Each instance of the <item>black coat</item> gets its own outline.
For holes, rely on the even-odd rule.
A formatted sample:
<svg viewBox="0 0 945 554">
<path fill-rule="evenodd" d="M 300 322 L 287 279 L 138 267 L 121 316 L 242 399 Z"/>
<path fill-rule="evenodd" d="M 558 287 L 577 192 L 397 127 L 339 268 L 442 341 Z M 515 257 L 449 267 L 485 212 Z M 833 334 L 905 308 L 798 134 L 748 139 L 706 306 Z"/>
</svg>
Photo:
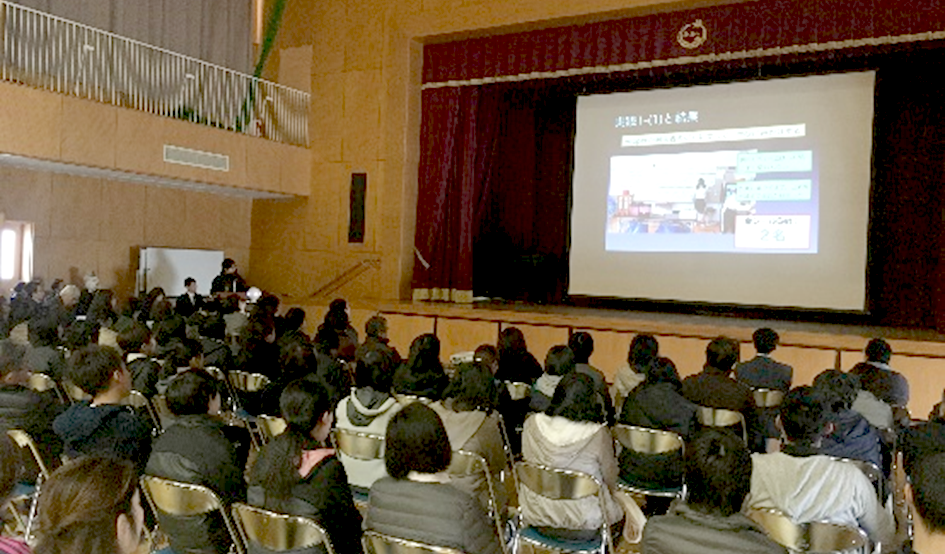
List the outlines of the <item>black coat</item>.
<svg viewBox="0 0 945 554">
<path fill-rule="evenodd" d="M 44 462 L 54 468 L 58 465 L 57 461 L 62 451 L 62 442 L 53 431 L 53 420 L 65 409 L 52 391 L 38 393 L 28 388 L 16 385 L 0 385 L 0 426 L 4 429 L 20 429 L 26 431 L 33 439 L 40 451 Z"/>
</svg>

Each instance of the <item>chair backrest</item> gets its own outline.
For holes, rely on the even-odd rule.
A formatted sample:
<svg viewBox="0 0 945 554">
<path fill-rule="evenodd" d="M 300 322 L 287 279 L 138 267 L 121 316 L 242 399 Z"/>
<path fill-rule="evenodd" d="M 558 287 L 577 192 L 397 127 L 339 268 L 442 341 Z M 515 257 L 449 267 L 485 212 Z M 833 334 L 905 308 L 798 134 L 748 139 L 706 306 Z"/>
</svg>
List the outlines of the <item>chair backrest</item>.
<svg viewBox="0 0 945 554">
<path fill-rule="evenodd" d="M 89 400 L 93 397 L 66 379 L 62 383 L 63 389 L 71 401 L 76 402 L 85 400 Z"/>
<path fill-rule="evenodd" d="M 165 395 L 161 394 L 157 394 L 152 397 L 151 401 L 156 415 L 165 427 L 175 416 L 171 412 L 168 407 Z"/>
<path fill-rule="evenodd" d="M 339 451 L 352 458 L 362 460 L 368 460 L 383 459 L 385 450 L 385 439 L 383 436 L 360 432 L 342 428 L 336 428 L 332 430 L 331 437 L 333 443 Z"/>
<path fill-rule="evenodd" d="M 463 552 L 454 548 L 432 545 L 382 534 L 374 531 L 365 531 L 362 537 L 362 543 L 365 554 L 463 554 Z"/>
<path fill-rule="evenodd" d="M 463 352 L 458 352 L 451 355 L 449 361 L 450 365 L 457 366 L 463 363 L 473 363 L 475 360 L 475 351 L 465 351 Z"/>
<path fill-rule="evenodd" d="M 396 392 L 391 393 L 395 399 L 400 405 L 405 406 L 414 402 L 420 402 L 424 404 L 428 404 L 433 403 L 431 399 L 426 397 L 415 395 Z"/>
<path fill-rule="evenodd" d="M 323 544 L 329 554 L 334 552 L 326 531 L 316 522 L 309 518 L 278 513 L 241 503 L 235 503 L 232 507 L 233 518 L 247 547 L 252 546 L 262 547 L 268 551 L 279 552 L 312 548 Z"/>
<path fill-rule="evenodd" d="M 785 395 L 784 391 L 780 390 L 761 388 L 756 388 L 751 391 L 756 408 L 773 408 L 779 406 L 782 402 Z"/>
<path fill-rule="evenodd" d="M 794 522 L 784 513 L 775 509 L 751 508 L 748 513 L 748 517 L 760 525 L 774 541 L 793 551 L 812 553 L 831 553 L 864 548 L 870 543 L 865 532 L 856 527 L 823 522 L 814 522 L 799 524 Z"/>
<path fill-rule="evenodd" d="M 257 392 L 262 390 L 270 384 L 270 379 L 264 375 L 256 373 L 252 373 L 244 371 L 233 370 L 229 372 L 229 382 L 231 386 L 240 391 L 247 392 Z"/>
<path fill-rule="evenodd" d="M 623 424 L 616 424 L 613 429 L 613 435 L 622 447 L 637 452 L 645 454 L 661 454 L 684 449 L 684 442 L 681 436 L 673 432 L 642 427 Z"/>
<path fill-rule="evenodd" d="M 504 381 L 505 384 L 509 393 L 511 400 L 516 401 L 530 397 L 531 391 L 531 385 L 527 383 L 522 382 Z"/>
<path fill-rule="evenodd" d="M 481 454 L 455 449 L 452 453 L 451 462 L 445 473 L 451 477 L 461 477 L 481 475 L 484 481 L 487 491 L 491 508 L 491 516 L 499 537 L 503 536 L 503 527 L 501 523 L 501 516 L 494 482 L 486 459 Z"/>
<path fill-rule="evenodd" d="M 143 475 L 141 479 L 142 488 L 149 503 L 154 511 L 160 518 L 161 514 L 172 516 L 191 516 L 210 513 L 218 513 L 225 523 L 232 542 L 239 554 L 245 553 L 239 534 L 230 516 L 217 494 L 210 489 L 201 485 L 180 482 L 148 475 Z"/>
<path fill-rule="evenodd" d="M 697 420 L 700 424 L 713 427 L 730 427 L 739 424 L 741 425 L 743 438 L 747 443 L 747 431 L 744 417 L 740 412 L 726 409 L 701 406 L 697 406 Z"/>
<path fill-rule="evenodd" d="M 37 392 L 45 392 L 49 390 L 53 390 L 61 402 L 66 402 L 67 398 L 63 394 L 62 390 L 53 378 L 43 373 L 31 373 L 27 387 Z"/>
<path fill-rule="evenodd" d="M 43 479 L 48 479 L 50 472 L 37 447 L 33 439 L 26 431 L 18 429 L 10 429 L 5 432 L 19 448 L 28 450 L 33 458 Z"/>
<path fill-rule="evenodd" d="M 284 432 L 287 427 L 286 421 L 280 417 L 265 415 L 256 416 L 256 424 L 264 443 L 268 442 L 273 438 Z"/>
<path fill-rule="evenodd" d="M 121 400 L 121 404 L 133 407 L 137 410 L 145 412 L 151 420 L 154 429 L 160 432 L 162 429 L 162 425 L 158 415 L 145 395 L 139 391 L 135 390 L 131 390 L 128 395 Z"/>
<path fill-rule="evenodd" d="M 551 500 L 576 500 L 597 495 L 602 515 L 607 513 L 604 497 L 601 492 L 604 485 L 594 477 L 580 471 L 553 468 L 525 461 L 515 463 L 515 469 L 519 490 L 519 499 L 523 498 L 523 489 L 527 489 L 536 494 Z M 612 541 L 607 524 L 603 524 L 601 531 L 604 537 L 608 552 L 614 552 Z"/>
</svg>

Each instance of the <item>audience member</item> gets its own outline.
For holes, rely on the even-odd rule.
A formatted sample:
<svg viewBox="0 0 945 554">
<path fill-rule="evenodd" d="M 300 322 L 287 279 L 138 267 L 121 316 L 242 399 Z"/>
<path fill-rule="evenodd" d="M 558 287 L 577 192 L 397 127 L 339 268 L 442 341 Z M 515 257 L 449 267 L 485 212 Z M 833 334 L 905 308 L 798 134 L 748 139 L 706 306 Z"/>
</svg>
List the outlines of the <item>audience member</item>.
<svg viewBox="0 0 945 554">
<path fill-rule="evenodd" d="M 914 549 L 910 552 L 921 552 L 928 554 L 935 552 L 940 552 L 945 540 L 945 481 L 945 453 L 938 452 L 919 459 L 913 467 L 910 483 L 907 487 L 916 510 L 919 516 L 917 526 L 921 526 L 921 530 L 916 528 Z"/>
<path fill-rule="evenodd" d="M 132 461 L 140 471 L 144 469 L 151 451 L 151 425 L 138 416 L 132 408 L 118 404 L 131 391 L 131 377 L 116 350 L 106 346 L 91 345 L 73 353 L 65 377 L 86 393 L 92 396 L 92 400 L 75 403 L 53 421 L 53 429 L 63 442 L 66 455 L 72 458 L 82 455 L 90 456 L 97 455 Z"/>
<path fill-rule="evenodd" d="M 197 281 L 192 277 L 187 277 L 184 282 L 185 292 L 177 297 L 175 304 L 175 312 L 186 319 L 204 307 L 204 300 L 202 296 L 197 293 Z"/>
<path fill-rule="evenodd" d="M 246 292 L 248 288 L 246 282 L 239 274 L 236 262 L 232 258 L 227 258 L 223 260 L 221 267 L 221 273 L 213 279 L 211 286 L 210 293 L 212 295 L 223 293 L 235 293 Z"/>
<path fill-rule="evenodd" d="M 383 436 L 390 420 L 401 407 L 391 395 L 393 369 L 388 365 L 389 359 L 383 352 L 374 350 L 361 350 L 356 365 L 354 387 L 349 396 L 342 399 L 335 410 L 335 424 L 337 428 Z M 351 487 L 360 487 L 364 492 L 372 486 L 375 481 L 387 475 L 383 460 L 363 460 L 351 457 L 342 452 L 338 452 L 339 457 L 345 468 Z"/>
<path fill-rule="evenodd" d="M 504 445 L 497 408 L 499 398 L 490 372 L 484 365 L 477 363 L 466 363 L 460 365 L 445 392 L 443 401 L 431 404 L 443 423 L 453 451 L 459 450 L 481 455 L 487 463 L 497 498 L 497 512 L 504 515 L 507 505 L 507 498 L 499 484 L 501 472 L 507 469 Z M 454 478 L 451 482 L 455 487 L 479 499 L 484 508 L 488 509 L 490 505 L 489 489 L 484 478 L 479 474 L 459 479 Z"/>
<path fill-rule="evenodd" d="M 162 369 L 160 364 L 152 355 L 156 353 L 157 344 L 150 330 L 142 323 L 135 321 L 130 325 L 128 329 L 119 334 L 117 340 L 119 347 L 124 354 L 126 366 L 132 376 L 132 387 L 146 396 L 150 397 L 157 393 L 156 385 L 161 377 Z"/>
<path fill-rule="evenodd" d="M 3 432 L 0 436 L 0 505 L 5 506 L 12 494 L 15 486 L 24 478 L 25 469 L 19 451 L 14 445 L 9 437 Z M 0 554 L 30 554 L 30 549 L 27 543 L 17 538 L 5 536 L 0 536 Z M 4 513 L 0 512 L 0 525 L 5 529 Z"/>
<path fill-rule="evenodd" d="M 345 361 L 349 361 L 354 359 L 359 342 L 357 331 L 350 324 L 347 303 L 342 299 L 335 299 L 331 303 L 319 331 L 326 330 L 333 332 L 338 335 L 339 345 L 339 357 Z"/>
<path fill-rule="evenodd" d="M 389 345 L 388 330 L 387 320 L 378 314 L 368 319 L 365 325 L 365 340 L 358 348 L 356 357 L 360 357 L 362 351 L 370 349 L 381 353 L 389 358 L 389 367 L 394 368 L 399 367 L 404 361 L 396 349 Z"/>
<path fill-rule="evenodd" d="M 909 386 L 907 380 L 900 373 L 896 372 L 888 365 L 892 354 L 892 350 L 888 343 L 881 339 L 873 339 L 868 344 L 865 350 L 866 360 L 853 367 L 850 372 L 859 377 L 862 388 L 870 392 L 878 399 L 893 407 L 905 407 L 909 400 Z"/>
<path fill-rule="evenodd" d="M 332 405 L 336 405 L 343 398 L 349 394 L 352 383 L 352 379 L 344 361 L 340 359 L 338 334 L 328 329 L 322 328 L 317 331 L 314 341 L 315 345 L 316 371 L 314 377 L 328 386 Z"/>
<path fill-rule="evenodd" d="M 52 430 L 52 423 L 56 416 L 64 410 L 53 390 L 39 393 L 28 388 L 30 373 L 24 362 L 24 347 L 15 344 L 8 340 L 1 340 L 0 345 L 0 430 L 19 429 L 27 432 L 38 446 L 45 463 L 56 467 L 62 448 L 62 443 Z"/>
<path fill-rule="evenodd" d="M 439 546 L 454 548 L 468 554 L 501 554 L 503 550 L 494 526 L 482 506 L 471 496 L 444 482 L 441 474 L 450 464 L 452 456 L 448 436 L 440 418 L 433 409 L 420 403 L 411 403 L 392 417 L 386 433 L 385 463 L 389 476 L 376 481 L 371 489 L 364 529 L 397 537 Z"/>
<path fill-rule="evenodd" d="M 945 453 L 945 416 L 940 409 L 935 409 L 930 415 L 928 421 L 919 423 L 903 430 L 900 442 L 903 455 L 903 467 L 908 477 L 914 478 L 916 467 L 919 461 L 937 454 Z"/>
<path fill-rule="evenodd" d="M 778 347 L 780 338 L 777 332 L 769 328 L 760 328 L 755 331 L 752 336 L 757 355 L 753 359 L 738 364 L 735 369 L 735 379 L 753 388 L 759 388 L 779 390 L 786 392 L 790 389 L 793 377 L 793 368 L 789 365 L 778 362 L 771 357 L 771 353 Z"/>
<path fill-rule="evenodd" d="M 30 320 L 28 324 L 28 334 L 31 347 L 27 351 L 25 361 L 29 370 L 35 373 L 43 373 L 57 380 L 62 379 L 66 365 L 64 356 L 59 347 L 59 322 L 53 314 L 45 313 Z"/>
<path fill-rule="evenodd" d="M 444 390 L 448 384 L 448 379 L 440 360 L 440 341 L 434 334 L 424 334 L 415 338 L 411 344 L 408 360 L 395 371 L 393 385 L 394 390 L 399 393 L 424 397 L 435 401 L 440 399 Z"/>
<path fill-rule="evenodd" d="M 604 400 L 608 423 L 612 425 L 615 420 L 615 413 L 607 382 L 602 372 L 590 364 L 590 358 L 594 350 L 594 341 L 592 335 L 586 332 L 573 332 L 569 338 L 568 346 L 574 354 L 575 362 L 575 370 L 591 377 L 598 392 Z"/>
<path fill-rule="evenodd" d="M 174 377 L 166 391 L 167 407 L 176 418 L 155 441 L 146 468 L 149 475 L 206 486 L 215 492 L 227 504 L 245 499 L 245 484 L 243 477 L 250 441 L 245 429 L 227 426 L 217 417 L 221 407 L 221 395 L 217 380 L 203 370 L 188 370 Z M 224 554 L 229 550 L 230 541 L 224 522 L 215 515 L 183 516 L 162 515 L 159 521 L 175 552 L 196 552 L 213 551 Z"/>
<path fill-rule="evenodd" d="M 361 554 L 361 518 L 354 506 L 345 469 L 329 447 L 327 441 L 333 422 L 333 416 L 326 391 L 315 382 L 300 380 L 289 384 L 283 392 L 280 401 L 282 416 L 287 424 L 287 429 L 263 447 L 250 473 L 248 498 L 251 504 L 279 512 L 312 517 L 326 530 L 335 552 L 342 554 Z"/>
<path fill-rule="evenodd" d="M 858 379 L 855 375 L 834 369 L 829 369 L 814 378 L 813 385 L 816 392 L 826 395 L 831 409 L 832 432 L 825 436 L 816 450 L 818 454 L 860 460 L 872 463 L 878 467 L 883 468 L 880 436 L 862 415 L 852 410 L 851 407 L 859 389 Z"/>
<path fill-rule="evenodd" d="M 751 507 L 780 509 L 797 523 L 822 521 L 861 527 L 874 542 L 888 543 L 895 528 L 892 518 L 879 501 L 875 489 L 861 470 L 855 465 L 816 454 L 816 450 L 831 430 L 829 406 L 821 395 L 814 392 L 810 386 L 794 388 L 786 396 L 780 408 L 780 419 L 786 442 L 784 451 L 767 454 L 754 454 L 750 493 L 747 505 Z"/>
<path fill-rule="evenodd" d="M 650 334 L 639 334 L 634 337 L 629 345 L 627 365 L 620 367 L 616 373 L 614 387 L 615 393 L 615 405 L 619 411 L 625 397 L 637 386 L 644 381 L 648 366 L 656 363 L 659 358 L 659 348 L 657 340 Z"/>
<path fill-rule="evenodd" d="M 645 366 L 645 381 L 630 392 L 623 404 L 619 419 L 620 423 L 642 427 L 670 431 L 687 440 L 695 429 L 697 407 L 680 394 L 681 385 L 673 370 L 663 368 L 663 364 L 673 364 L 665 358 Z M 672 489 L 682 486 L 683 471 L 681 451 L 659 454 L 643 454 L 624 448 L 619 457 L 621 479 L 633 485 L 649 489 Z M 647 502 L 648 511 L 655 513 L 666 508 L 666 503 Z"/>
<path fill-rule="evenodd" d="M 570 540 L 589 540 L 598 535 L 602 525 L 611 526 L 612 536 L 617 536 L 624 519 L 623 511 L 611 493 L 616 487 L 618 472 L 613 439 L 605 423 L 605 411 L 589 376 L 573 372 L 560 380 L 547 413 L 536 413 L 526 418 L 522 439 L 522 454 L 526 461 L 560 469 L 578 470 L 595 477 L 603 484 L 603 514 L 598 498 L 591 497 L 578 500 L 559 501 L 551 500 L 524 489 L 519 499 L 524 523 L 537 527 L 547 534 Z"/>
<path fill-rule="evenodd" d="M 750 388 L 745 385 L 730 378 L 730 373 L 739 356 L 739 343 L 731 338 L 720 336 L 710 342 L 706 349 L 706 362 L 701 373 L 687 377 L 682 383 L 682 395 L 697 405 L 743 412 L 747 412 L 753 405 Z"/>
<path fill-rule="evenodd" d="M 281 354 L 294 345 L 301 345 L 311 349 L 311 340 L 302 330 L 306 315 L 305 311 L 297 307 L 293 307 L 288 310 L 277 326 L 277 332 L 278 336 L 277 343 Z"/>
<path fill-rule="evenodd" d="M 541 366 L 533 355 L 528 351 L 526 342 L 523 334 L 518 328 L 509 327 L 501 330 L 497 347 L 499 368 L 496 373 L 496 378 L 503 381 L 522 382 L 531 384 L 543 374 Z"/>
<path fill-rule="evenodd" d="M 643 533 L 642 554 L 787 554 L 786 550 L 768 537 L 763 530 L 741 513 L 743 502 L 749 491 L 752 468 L 751 456 L 744 442 L 729 431 L 722 429 L 707 429 L 698 433 L 687 446 L 685 458 L 685 471 L 688 493 L 686 500 L 675 504 L 667 515 L 654 517 L 648 520 Z"/>
<path fill-rule="evenodd" d="M 70 554 L 75 553 L 132 554 L 138 551 L 144 529 L 144 516 L 135 468 L 129 463 L 105 458 L 89 457 L 65 464 L 45 482 L 39 499 L 36 554 Z"/>
<path fill-rule="evenodd" d="M 531 411 L 544 412 L 549 407 L 556 388 L 561 379 L 575 370 L 575 356 L 571 349 L 564 345 L 558 345 L 550 348 L 546 356 L 544 372 L 535 382 L 532 388 L 529 407 Z"/>
</svg>

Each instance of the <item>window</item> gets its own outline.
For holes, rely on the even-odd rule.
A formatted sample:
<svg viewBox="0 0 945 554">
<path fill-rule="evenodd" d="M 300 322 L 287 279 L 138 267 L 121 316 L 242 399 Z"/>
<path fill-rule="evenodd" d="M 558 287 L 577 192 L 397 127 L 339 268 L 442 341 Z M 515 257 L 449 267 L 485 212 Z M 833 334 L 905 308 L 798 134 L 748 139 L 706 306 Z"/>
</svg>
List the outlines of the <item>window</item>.
<svg viewBox="0 0 945 554">
<path fill-rule="evenodd" d="M 31 223 L 11 221 L 5 221 L 0 226 L 0 281 L 14 283 L 21 281 L 28 281 L 32 279 L 33 259 L 33 227 Z"/>
</svg>

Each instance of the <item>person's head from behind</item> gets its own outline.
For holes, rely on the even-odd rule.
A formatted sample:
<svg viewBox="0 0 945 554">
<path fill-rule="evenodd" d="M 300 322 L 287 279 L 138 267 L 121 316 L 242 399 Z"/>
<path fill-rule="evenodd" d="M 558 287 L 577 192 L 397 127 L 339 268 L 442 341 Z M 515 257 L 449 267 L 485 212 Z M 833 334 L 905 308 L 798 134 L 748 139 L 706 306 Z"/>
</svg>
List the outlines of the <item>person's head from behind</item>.
<svg viewBox="0 0 945 554">
<path fill-rule="evenodd" d="M 194 369 L 203 368 L 203 345 L 199 340 L 195 339 L 186 338 L 179 341 L 175 341 L 167 354 L 165 366 L 178 369 L 183 368 L 187 368 Z"/>
<path fill-rule="evenodd" d="M 302 379 L 291 382 L 287 385 L 280 396 L 280 406 L 281 414 L 287 425 L 287 430 L 296 435 L 311 437 L 323 443 L 327 438 L 333 423 L 333 416 L 328 393 L 323 384 L 315 381 Z"/>
<path fill-rule="evenodd" d="M 67 327 L 64 332 L 64 346 L 71 351 L 75 351 L 91 344 L 95 344 L 98 342 L 99 330 L 99 325 L 89 321 L 76 321 Z"/>
<path fill-rule="evenodd" d="M 221 399 L 220 388 L 217 380 L 204 370 L 196 369 L 191 369 L 175 376 L 168 385 L 165 395 L 168 409 L 176 416 L 199 415 L 219 412 L 221 405 Z"/>
<path fill-rule="evenodd" d="M 594 341 L 590 333 L 584 332 L 576 332 L 571 334 L 568 342 L 568 346 L 574 354 L 575 363 L 584 364 L 589 363 L 589 359 L 594 350 Z"/>
<path fill-rule="evenodd" d="M 366 336 L 382 340 L 387 339 L 388 329 L 387 321 L 383 316 L 375 315 L 368 319 L 365 325 L 365 330 Z"/>
<path fill-rule="evenodd" d="M 481 411 L 489 413 L 498 408 L 498 392 L 491 372 L 483 363 L 462 363 L 457 367 L 453 378 L 447 387 L 443 396 L 448 399 L 453 410 L 458 411 Z"/>
<path fill-rule="evenodd" d="M 498 371 L 498 352 L 495 346 L 488 344 L 483 344 L 478 346 L 474 352 L 474 360 L 488 368 L 493 376 Z"/>
<path fill-rule="evenodd" d="M 306 315 L 304 310 L 294 306 L 287 311 L 283 319 L 284 331 L 296 331 L 300 330 L 305 320 Z"/>
<path fill-rule="evenodd" d="M 945 533 L 945 453 L 938 453 L 921 458 L 915 465 L 911 479 L 911 491 L 916 510 L 928 530 L 933 533 Z"/>
<path fill-rule="evenodd" d="M 183 340 L 186 336 L 186 323 L 181 317 L 170 317 L 163 320 L 155 322 L 152 329 L 156 343 L 162 347 L 164 347 L 177 340 Z"/>
<path fill-rule="evenodd" d="M 752 466 L 751 455 L 744 441 L 726 429 L 709 428 L 698 432 L 686 446 L 684 464 L 688 495 L 687 503 L 695 510 L 705 513 L 727 517 L 739 512 L 750 487 Z"/>
<path fill-rule="evenodd" d="M 681 388 L 681 384 L 675 364 L 669 358 L 661 357 L 644 367 L 644 371 L 647 384 L 665 383 L 669 383 L 677 388 Z"/>
<path fill-rule="evenodd" d="M 408 365 L 412 368 L 422 368 L 436 367 L 441 365 L 439 358 L 440 354 L 440 341 L 434 334 L 421 334 L 412 341 L 409 354 Z"/>
<path fill-rule="evenodd" d="M 779 419 L 781 428 L 789 441 L 802 443 L 815 444 L 823 437 L 832 431 L 830 420 L 832 412 L 828 397 L 810 386 L 800 386 L 793 389 L 786 394 L 779 410 Z"/>
<path fill-rule="evenodd" d="M 35 554 L 86 553 L 130 554 L 138 548 L 144 525 L 144 515 L 137 486 L 137 476 L 133 465 L 128 462 L 102 458 L 86 457 L 67 463 L 54 472 L 44 484 L 39 500 L 38 543 L 34 550 Z"/>
<path fill-rule="evenodd" d="M 10 385 L 17 385 L 26 386 L 29 380 L 30 373 L 25 361 L 26 348 L 7 339 L 5 340 L 0 340 L 0 382 Z"/>
<path fill-rule="evenodd" d="M 342 299 L 334 299 L 331 303 L 324 319 L 324 325 L 328 328 L 338 331 L 344 331 L 349 326 L 349 318 L 346 301 Z"/>
<path fill-rule="evenodd" d="M 96 345 L 89 345 L 74 352 L 69 361 L 65 375 L 66 379 L 86 393 L 94 397 L 112 391 L 126 394 L 130 389 L 130 377 L 117 351 L 111 347 Z"/>
<path fill-rule="evenodd" d="M 706 366 L 725 372 L 730 371 L 739 358 L 739 343 L 734 339 L 723 336 L 719 336 L 708 343 L 706 350 Z"/>
<path fill-rule="evenodd" d="M 827 369 L 815 377 L 812 387 L 827 396 L 834 412 L 850 409 L 860 389 L 859 379 L 855 374 L 845 373 L 836 369 Z"/>
<path fill-rule="evenodd" d="M 337 333 L 332 330 L 325 327 L 320 327 L 317 332 L 313 340 L 316 350 L 322 354 L 334 358 L 338 357 L 340 346 L 340 341 Z"/>
<path fill-rule="evenodd" d="M 143 351 L 151 342 L 152 335 L 147 326 L 137 321 L 133 321 L 128 327 L 118 335 L 117 340 L 118 345 L 124 353 L 138 353 Z"/>
<path fill-rule="evenodd" d="M 527 346 L 524 335 L 520 329 L 513 327 L 509 327 L 501 330 L 497 347 L 500 360 L 505 357 L 510 357 L 514 359 L 523 355 L 527 350 Z"/>
<path fill-rule="evenodd" d="M 780 339 L 778 333 L 772 329 L 768 328 L 760 328 L 753 332 L 752 338 L 756 351 L 760 354 L 768 354 L 775 350 L 779 344 Z"/>
<path fill-rule="evenodd" d="M 872 339 L 868 344 L 865 350 L 865 354 L 867 361 L 886 364 L 891 360 L 892 350 L 889 344 L 884 339 Z"/>
<path fill-rule="evenodd" d="M 415 402 L 406 406 L 392 417 L 386 430 L 385 447 L 385 464 L 388 474 L 395 479 L 405 479 L 411 471 L 424 474 L 434 474 L 444 470 L 450 465 L 452 454 L 449 439 L 441 419 L 432 409 L 421 403 Z"/>
<path fill-rule="evenodd" d="M 370 388 L 378 392 L 390 392 L 393 378 L 393 370 L 390 366 L 390 358 L 377 349 L 368 348 L 360 352 L 356 360 L 355 377 L 355 387 L 359 389 Z"/>
<path fill-rule="evenodd" d="M 657 360 L 659 353 L 659 346 L 656 338 L 648 334 L 638 334 L 631 341 L 628 351 L 628 363 L 631 368 L 644 368 Z"/>
<path fill-rule="evenodd" d="M 576 363 L 575 355 L 571 349 L 567 346 L 561 345 L 557 345 L 550 348 L 545 358 L 544 371 L 548 374 L 554 376 L 563 376 L 574 371 Z"/>
<path fill-rule="evenodd" d="M 113 294 L 110 289 L 100 289 L 95 292 L 87 312 L 87 321 L 101 324 L 105 324 L 115 318 L 114 310 L 112 306 Z"/>
<path fill-rule="evenodd" d="M 605 423 L 605 410 L 602 399 L 595 388 L 593 380 L 589 376 L 582 373 L 572 372 L 561 379 L 556 388 L 546 413 L 551 416 L 563 417 L 575 422 L 584 422 Z"/>
</svg>

